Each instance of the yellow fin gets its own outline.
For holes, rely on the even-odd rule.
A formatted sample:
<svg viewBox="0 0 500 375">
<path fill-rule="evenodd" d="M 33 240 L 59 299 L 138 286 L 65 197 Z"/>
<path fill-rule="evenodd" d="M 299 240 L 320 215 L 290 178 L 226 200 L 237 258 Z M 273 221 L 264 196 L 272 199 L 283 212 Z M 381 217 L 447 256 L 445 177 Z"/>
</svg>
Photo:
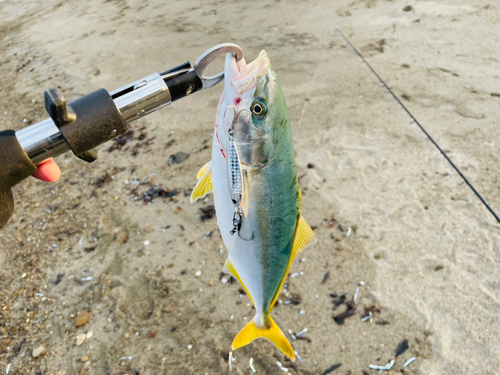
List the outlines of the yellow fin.
<svg viewBox="0 0 500 375">
<path fill-rule="evenodd" d="M 263 337 L 271 341 L 276 347 L 293 361 L 295 360 L 295 356 L 293 348 L 283 333 L 273 320 L 271 316 L 268 316 L 268 322 L 267 327 L 259 328 L 255 323 L 255 318 L 246 325 L 237 335 L 234 339 L 232 345 L 233 350 L 240 348 L 248 344 L 258 338 Z"/>
<path fill-rule="evenodd" d="M 293 262 L 295 258 L 301 251 L 309 246 L 314 244 L 317 240 L 315 236 L 313 231 L 302 216 L 300 215 L 298 220 L 293 243 L 292 249 L 286 270 L 280 285 L 274 298 L 270 305 L 270 311 L 273 307 L 279 295 L 281 289 L 285 281 L 286 277 Z"/>
<path fill-rule="evenodd" d="M 240 277 L 238 273 L 229 259 L 228 259 L 225 264 L 224 266 L 224 270 L 226 273 L 228 272 L 234 276 L 238 281 L 245 291 L 246 293 L 249 297 L 254 305 L 256 305 L 255 304 L 252 297 L 248 291 L 246 287 Z"/>
<path fill-rule="evenodd" d="M 198 173 L 197 178 L 198 176 L 198 181 L 191 194 L 190 203 L 193 203 L 199 199 L 212 192 L 212 175 L 211 162 L 208 162 L 202 167 Z"/>
<path fill-rule="evenodd" d="M 291 254 L 289 264 L 291 264 L 296 256 L 304 249 L 309 246 L 314 244 L 317 240 L 313 231 L 302 216 L 300 215 L 297 225 Z"/>
<path fill-rule="evenodd" d="M 198 171 L 197 175 L 197 179 L 200 179 L 207 170 L 211 168 L 211 161 L 209 161 Z"/>
</svg>

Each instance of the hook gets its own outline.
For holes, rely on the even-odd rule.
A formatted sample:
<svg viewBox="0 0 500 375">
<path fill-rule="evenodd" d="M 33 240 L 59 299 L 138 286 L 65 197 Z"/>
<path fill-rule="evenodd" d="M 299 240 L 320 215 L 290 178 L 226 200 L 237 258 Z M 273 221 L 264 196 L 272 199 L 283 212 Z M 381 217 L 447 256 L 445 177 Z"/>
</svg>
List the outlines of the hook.
<svg viewBox="0 0 500 375">
<path fill-rule="evenodd" d="M 252 241 L 255 237 L 253 232 L 253 230 L 250 238 L 246 238 L 242 236 L 240 230 L 241 230 L 242 220 L 242 212 L 240 207 L 235 207 L 235 212 L 233 216 L 233 228 L 230 232 L 231 235 L 234 235 L 238 231 L 238 235 L 242 240 L 247 241 Z"/>
</svg>

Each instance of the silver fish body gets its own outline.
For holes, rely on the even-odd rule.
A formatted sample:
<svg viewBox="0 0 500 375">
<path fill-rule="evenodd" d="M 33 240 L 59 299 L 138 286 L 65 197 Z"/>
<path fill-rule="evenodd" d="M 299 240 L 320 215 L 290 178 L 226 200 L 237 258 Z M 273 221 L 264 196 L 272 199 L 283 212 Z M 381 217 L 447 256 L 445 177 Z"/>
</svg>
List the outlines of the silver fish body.
<svg viewBox="0 0 500 375">
<path fill-rule="evenodd" d="M 294 359 L 293 349 L 270 315 L 292 262 L 297 253 L 315 241 L 314 234 L 301 215 L 301 195 L 297 179 L 293 143 L 287 109 L 283 94 L 275 73 L 271 69 L 267 55 L 263 50 L 255 61 L 247 65 L 243 59 L 237 64 L 233 56 L 226 59 L 224 92 L 218 107 L 211 162 L 202 168 L 198 175 L 199 180 L 193 192 L 192 202 L 208 192 L 213 191 L 218 225 L 228 253 L 225 270 L 238 279 L 256 308 L 256 316 L 238 334 L 233 342 L 233 349 L 246 345 L 257 337 L 264 337 L 270 340 L 285 354 Z"/>
</svg>

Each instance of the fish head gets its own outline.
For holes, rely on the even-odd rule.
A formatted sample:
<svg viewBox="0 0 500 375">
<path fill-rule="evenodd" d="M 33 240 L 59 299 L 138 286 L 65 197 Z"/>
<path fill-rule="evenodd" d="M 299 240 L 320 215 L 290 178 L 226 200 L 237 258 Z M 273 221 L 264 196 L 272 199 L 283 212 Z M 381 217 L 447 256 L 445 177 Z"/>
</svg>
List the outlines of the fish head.
<svg viewBox="0 0 500 375">
<path fill-rule="evenodd" d="M 224 102 L 228 104 L 224 110 L 224 126 L 230 138 L 235 144 L 238 151 L 239 162 L 244 167 L 255 169 L 261 168 L 272 161 L 279 152 L 279 143 L 288 132 L 290 142 L 291 136 L 287 109 L 282 90 L 276 75 L 272 70 L 270 61 L 265 51 L 262 51 L 256 59 L 247 65 L 244 59 L 237 62 L 233 56 L 227 55 L 225 71 L 225 89 Z"/>
</svg>

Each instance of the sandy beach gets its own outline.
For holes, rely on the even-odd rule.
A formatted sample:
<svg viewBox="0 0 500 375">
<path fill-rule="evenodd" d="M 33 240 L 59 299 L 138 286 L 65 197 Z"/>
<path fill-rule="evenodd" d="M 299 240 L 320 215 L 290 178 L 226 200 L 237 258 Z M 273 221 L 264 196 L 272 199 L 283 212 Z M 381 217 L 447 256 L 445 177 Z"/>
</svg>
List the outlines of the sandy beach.
<svg viewBox="0 0 500 375">
<path fill-rule="evenodd" d="M 254 314 L 251 302 L 239 285 L 220 273 L 227 255 L 212 211 L 212 197 L 192 205 L 188 202 L 198 169 L 210 159 L 214 120 L 223 85 L 192 95 L 132 124 L 128 137 L 99 146 L 97 162 L 88 164 L 68 153 L 55 158 L 63 173 L 60 181 L 50 184 L 30 178 L 14 188 L 16 211 L 10 222 L 0 232 L 0 374 L 46 375 L 253 374 L 249 361 L 252 357 L 257 374 L 282 374 L 277 361 L 292 374 L 379 374 L 371 365 L 395 364 L 382 374 L 500 374 L 500 226 L 415 124 L 383 90 L 375 78 L 334 29 L 341 29 L 494 209 L 500 212 L 499 156 L 500 134 L 500 5 L 493 1 L 386 1 L 378 0 L 300 1 L 140 1 L 136 0 L 76 1 L 0 0 L 0 130 L 21 128 L 46 118 L 42 94 L 48 87 L 59 87 L 69 101 L 103 87 L 110 91 L 155 72 L 161 72 L 189 60 L 192 64 L 203 51 L 221 42 L 234 42 L 242 47 L 249 62 L 264 48 L 282 85 L 290 113 L 300 185 L 303 191 L 302 214 L 315 231 L 318 242 L 299 255 L 272 315 L 302 359 L 293 363 L 264 338 L 234 352 L 230 370 L 228 362 L 232 339 Z M 190 155 L 178 164 L 170 157 L 181 151 Z"/>
</svg>

